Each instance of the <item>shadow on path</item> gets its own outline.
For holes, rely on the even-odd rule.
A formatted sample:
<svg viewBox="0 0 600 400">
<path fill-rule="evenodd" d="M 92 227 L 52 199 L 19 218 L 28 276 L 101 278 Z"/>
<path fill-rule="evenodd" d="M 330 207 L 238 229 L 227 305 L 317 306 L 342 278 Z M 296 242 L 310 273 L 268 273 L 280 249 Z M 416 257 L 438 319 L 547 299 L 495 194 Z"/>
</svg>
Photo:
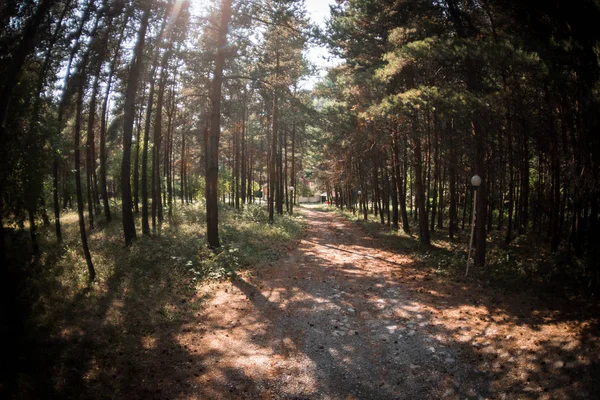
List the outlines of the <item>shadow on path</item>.
<svg viewBox="0 0 600 400">
<path fill-rule="evenodd" d="M 170 275 L 159 272 L 165 270 L 134 267 L 134 263 L 152 254 L 152 240 L 140 240 L 132 250 L 131 264 L 116 265 L 114 274 L 105 282 L 106 292 L 97 298 L 84 291 L 47 318 L 61 328 L 60 332 L 37 332 L 37 341 L 31 349 L 49 349 L 39 353 L 38 371 L 28 372 L 42 376 L 48 384 L 24 393 L 20 398 L 59 397 L 63 398 L 194 399 L 339 399 L 492 398 L 597 398 L 600 393 L 598 380 L 600 350 L 592 319 L 584 320 L 546 308 L 529 298 L 485 290 L 467 282 L 448 282 L 403 254 L 385 249 L 359 227 L 332 213 L 302 210 L 310 222 L 304 239 L 277 261 L 260 264 L 230 282 L 207 283 L 200 291 L 180 283 L 175 268 Z M 175 232 L 163 231 L 164 238 L 173 237 L 173 246 L 178 245 Z M 47 290 L 60 289 L 60 282 L 51 282 Z M 106 257 L 116 250 L 109 245 L 105 247 Z"/>
</svg>

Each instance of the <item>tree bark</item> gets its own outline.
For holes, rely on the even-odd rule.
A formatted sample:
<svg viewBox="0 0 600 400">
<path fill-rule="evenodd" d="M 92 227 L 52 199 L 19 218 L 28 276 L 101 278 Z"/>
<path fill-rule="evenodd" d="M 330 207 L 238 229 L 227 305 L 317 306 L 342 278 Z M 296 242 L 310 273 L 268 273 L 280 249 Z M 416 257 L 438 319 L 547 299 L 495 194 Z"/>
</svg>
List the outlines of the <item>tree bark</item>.
<svg viewBox="0 0 600 400">
<path fill-rule="evenodd" d="M 163 56 L 161 71 L 161 76 L 159 84 L 157 103 L 154 126 L 154 143 L 152 153 L 152 213 L 153 229 L 156 224 L 156 217 L 160 224 L 163 220 L 161 194 L 160 158 L 160 152 L 162 136 L 162 113 L 164 98 L 164 93 L 166 85 L 167 71 L 168 60 L 170 56 L 170 51 L 168 50 Z"/>
<path fill-rule="evenodd" d="M 100 139 L 100 156 L 100 190 L 102 199 L 105 218 L 107 223 L 112 220 L 109 202 L 107 186 L 107 169 L 106 138 L 108 105 L 112 82 L 115 72 L 121 47 L 124 37 L 125 29 L 129 20 L 129 14 L 127 14 L 124 19 L 118 42 L 113 56 L 107 81 L 105 95 L 102 106 L 101 116 Z"/>
<path fill-rule="evenodd" d="M 212 105 L 210 120 L 210 130 L 207 144 L 206 155 L 207 159 L 206 182 L 205 189 L 207 221 L 207 240 L 209 247 L 214 249 L 220 247 L 218 227 L 218 170 L 219 148 L 221 113 L 221 93 L 223 77 L 223 70 L 225 62 L 225 55 L 227 43 L 227 36 L 228 26 L 231 15 L 231 0 L 222 0 L 221 5 L 221 14 L 218 35 L 216 60 L 210 96 Z"/>
<path fill-rule="evenodd" d="M 76 109 L 74 138 L 75 175 L 77 205 L 80 233 L 85 258 L 87 264 L 90 282 L 95 279 L 95 272 L 88 243 L 85 225 L 83 197 L 81 184 L 80 161 L 80 143 L 81 127 L 83 100 L 85 81 L 85 68 L 83 68 L 80 74 L 80 80 L 78 90 Z"/>
<path fill-rule="evenodd" d="M 453 145 L 454 139 L 454 131 L 453 122 L 449 122 L 447 128 L 450 140 L 449 153 L 449 164 L 448 168 L 449 180 L 450 204 L 449 215 L 449 238 L 454 240 L 454 235 L 458 228 L 458 211 L 457 206 L 459 199 L 458 200 L 457 183 L 457 159 L 456 146 Z"/>
<path fill-rule="evenodd" d="M 413 116 L 412 126 L 414 155 L 414 171 L 415 179 L 414 183 L 416 190 L 416 207 L 418 212 L 420 243 L 426 245 L 430 245 L 430 236 L 428 224 L 428 216 L 425 205 L 425 195 L 423 183 L 422 159 L 421 142 L 416 125 L 417 123 L 417 116 L 415 112 Z"/>
<path fill-rule="evenodd" d="M 278 123 L 278 95 L 277 86 L 274 87 L 273 94 L 272 127 L 270 166 L 269 171 L 269 187 L 268 198 L 269 220 L 270 225 L 274 223 L 274 212 L 275 206 L 274 201 L 276 185 L 276 169 L 277 147 Z M 278 81 L 280 64 L 279 55 L 277 53 L 276 58 L 275 83 Z"/>
<path fill-rule="evenodd" d="M 132 61 L 128 76 L 124 109 L 123 157 L 121 168 L 122 211 L 124 236 L 126 245 L 129 246 L 136 237 L 136 233 L 135 224 L 133 216 L 133 208 L 131 192 L 131 146 L 135 113 L 135 99 L 137 92 L 138 82 L 143 61 L 142 58 L 144 48 L 146 31 L 148 26 L 150 11 L 150 4 L 147 4 L 143 14 Z"/>
</svg>

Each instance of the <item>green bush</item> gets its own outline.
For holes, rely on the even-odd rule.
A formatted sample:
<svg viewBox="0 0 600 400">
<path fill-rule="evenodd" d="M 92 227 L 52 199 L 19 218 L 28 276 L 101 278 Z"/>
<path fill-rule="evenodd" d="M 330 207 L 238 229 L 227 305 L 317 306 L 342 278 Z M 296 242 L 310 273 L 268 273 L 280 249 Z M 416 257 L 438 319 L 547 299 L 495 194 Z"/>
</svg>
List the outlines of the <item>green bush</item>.
<svg viewBox="0 0 600 400">
<path fill-rule="evenodd" d="M 260 205 L 254 204 L 249 204 L 244 206 L 244 207 L 240 214 L 240 218 L 244 220 L 259 223 L 268 223 L 269 218 L 268 217 L 268 212 L 266 207 Z"/>
<path fill-rule="evenodd" d="M 236 270 L 240 265 L 239 248 L 234 246 L 225 245 L 215 251 L 205 251 L 198 255 L 196 259 L 196 266 L 190 261 L 188 262 L 189 270 L 194 276 L 191 280 L 195 281 L 199 279 L 230 279 L 236 276 Z"/>
</svg>

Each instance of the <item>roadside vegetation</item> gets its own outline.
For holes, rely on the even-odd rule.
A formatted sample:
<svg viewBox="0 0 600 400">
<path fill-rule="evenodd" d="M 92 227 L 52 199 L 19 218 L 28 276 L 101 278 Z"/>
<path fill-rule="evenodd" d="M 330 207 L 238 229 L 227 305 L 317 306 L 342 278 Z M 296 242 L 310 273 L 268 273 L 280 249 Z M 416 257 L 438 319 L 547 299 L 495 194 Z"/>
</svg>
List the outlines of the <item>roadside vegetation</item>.
<svg viewBox="0 0 600 400">
<path fill-rule="evenodd" d="M 197 288 L 209 280 L 234 279 L 237 273 L 251 265 L 272 262 L 303 233 L 304 222 L 301 216 L 277 216 L 274 224 L 267 224 L 268 212 L 264 206 L 249 204 L 240 210 L 226 205 L 221 206 L 223 246 L 216 252 L 206 248 L 204 204 L 197 202 L 191 205 L 175 208 L 172 218 L 151 237 L 142 236 L 129 247 L 123 246 L 121 224 L 100 224 L 89 235 L 91 251 L 95 261 L 97 276 L 91 284 L 88 280 L 85 257 L 78 243 L 80 237 L 76 212 L 65 213 L 63 220 L 64 244 L 57 246 L 50 227 L 39 229 L 41 256 L 33 261 L 24 257 L 29 242 L 26 230 L 14 230 L 12 260 L 20 264 L 20 313 L 23 330 L 16 343 L 21 355 L 19 364 L 14 368 L 18 376 L 18 392 L 23 398 L 55 392 L 82 380 L 94 387 L 94 382 L 109 384 L 110 374 L 122 359 L 125 364 L 138 356 L 135 352 L 149 345 L 150 337 L 169 335 L 202 308 L 204 299 L 197 297 Z M 97 371 L 97 376 L 78 376 L 79 371 Z M 73 386 L 66 390 L 72 394 Z"/>
</svg>

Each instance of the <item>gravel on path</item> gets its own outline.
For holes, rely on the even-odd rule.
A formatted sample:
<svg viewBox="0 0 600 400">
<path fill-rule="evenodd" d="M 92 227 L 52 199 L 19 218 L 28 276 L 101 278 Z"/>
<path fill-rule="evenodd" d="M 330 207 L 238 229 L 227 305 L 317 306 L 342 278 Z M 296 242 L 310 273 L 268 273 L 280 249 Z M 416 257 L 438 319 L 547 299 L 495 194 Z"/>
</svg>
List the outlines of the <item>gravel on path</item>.
<svg viewBox="0 0 600 400">
<path fill-rule="evenodd" d="M 598 354 L 588 354 L 589 359 L 570 360 L 535 350 L 535 335 L 550 340 L 554 338 L 565 348 L 578 345 L 573 325 L 553 325 L 550 331 L 522 323 L 509 323 L 510 315 L 499 306 L 494 310 L 468 297 L 458 285 L 437 288 L 431 281 L 408 256 L 387 251 L 355 225 L 332 212 L 304 209 L 309 226 L 303 239 L 277 262 L 257 266 L 232 281 L 206 285 L 197 296 L 207 298 L 197 318 L 178 333 L 177 339 L 189 352 L 202 361 L 202 365 L 189 366 L 186 398 L 211 399 L 363 399 L 498 398 L 571 398 L 573 391 L 585 399 L 589 394 L 589 382 L 584 378 L 580 382 L 563 374 L 571 361 L 571 370 L 589 372 L 584 366 L 596 366 Z M 547 368 L 538 372 L 542 357 Z"/>
</svg>

